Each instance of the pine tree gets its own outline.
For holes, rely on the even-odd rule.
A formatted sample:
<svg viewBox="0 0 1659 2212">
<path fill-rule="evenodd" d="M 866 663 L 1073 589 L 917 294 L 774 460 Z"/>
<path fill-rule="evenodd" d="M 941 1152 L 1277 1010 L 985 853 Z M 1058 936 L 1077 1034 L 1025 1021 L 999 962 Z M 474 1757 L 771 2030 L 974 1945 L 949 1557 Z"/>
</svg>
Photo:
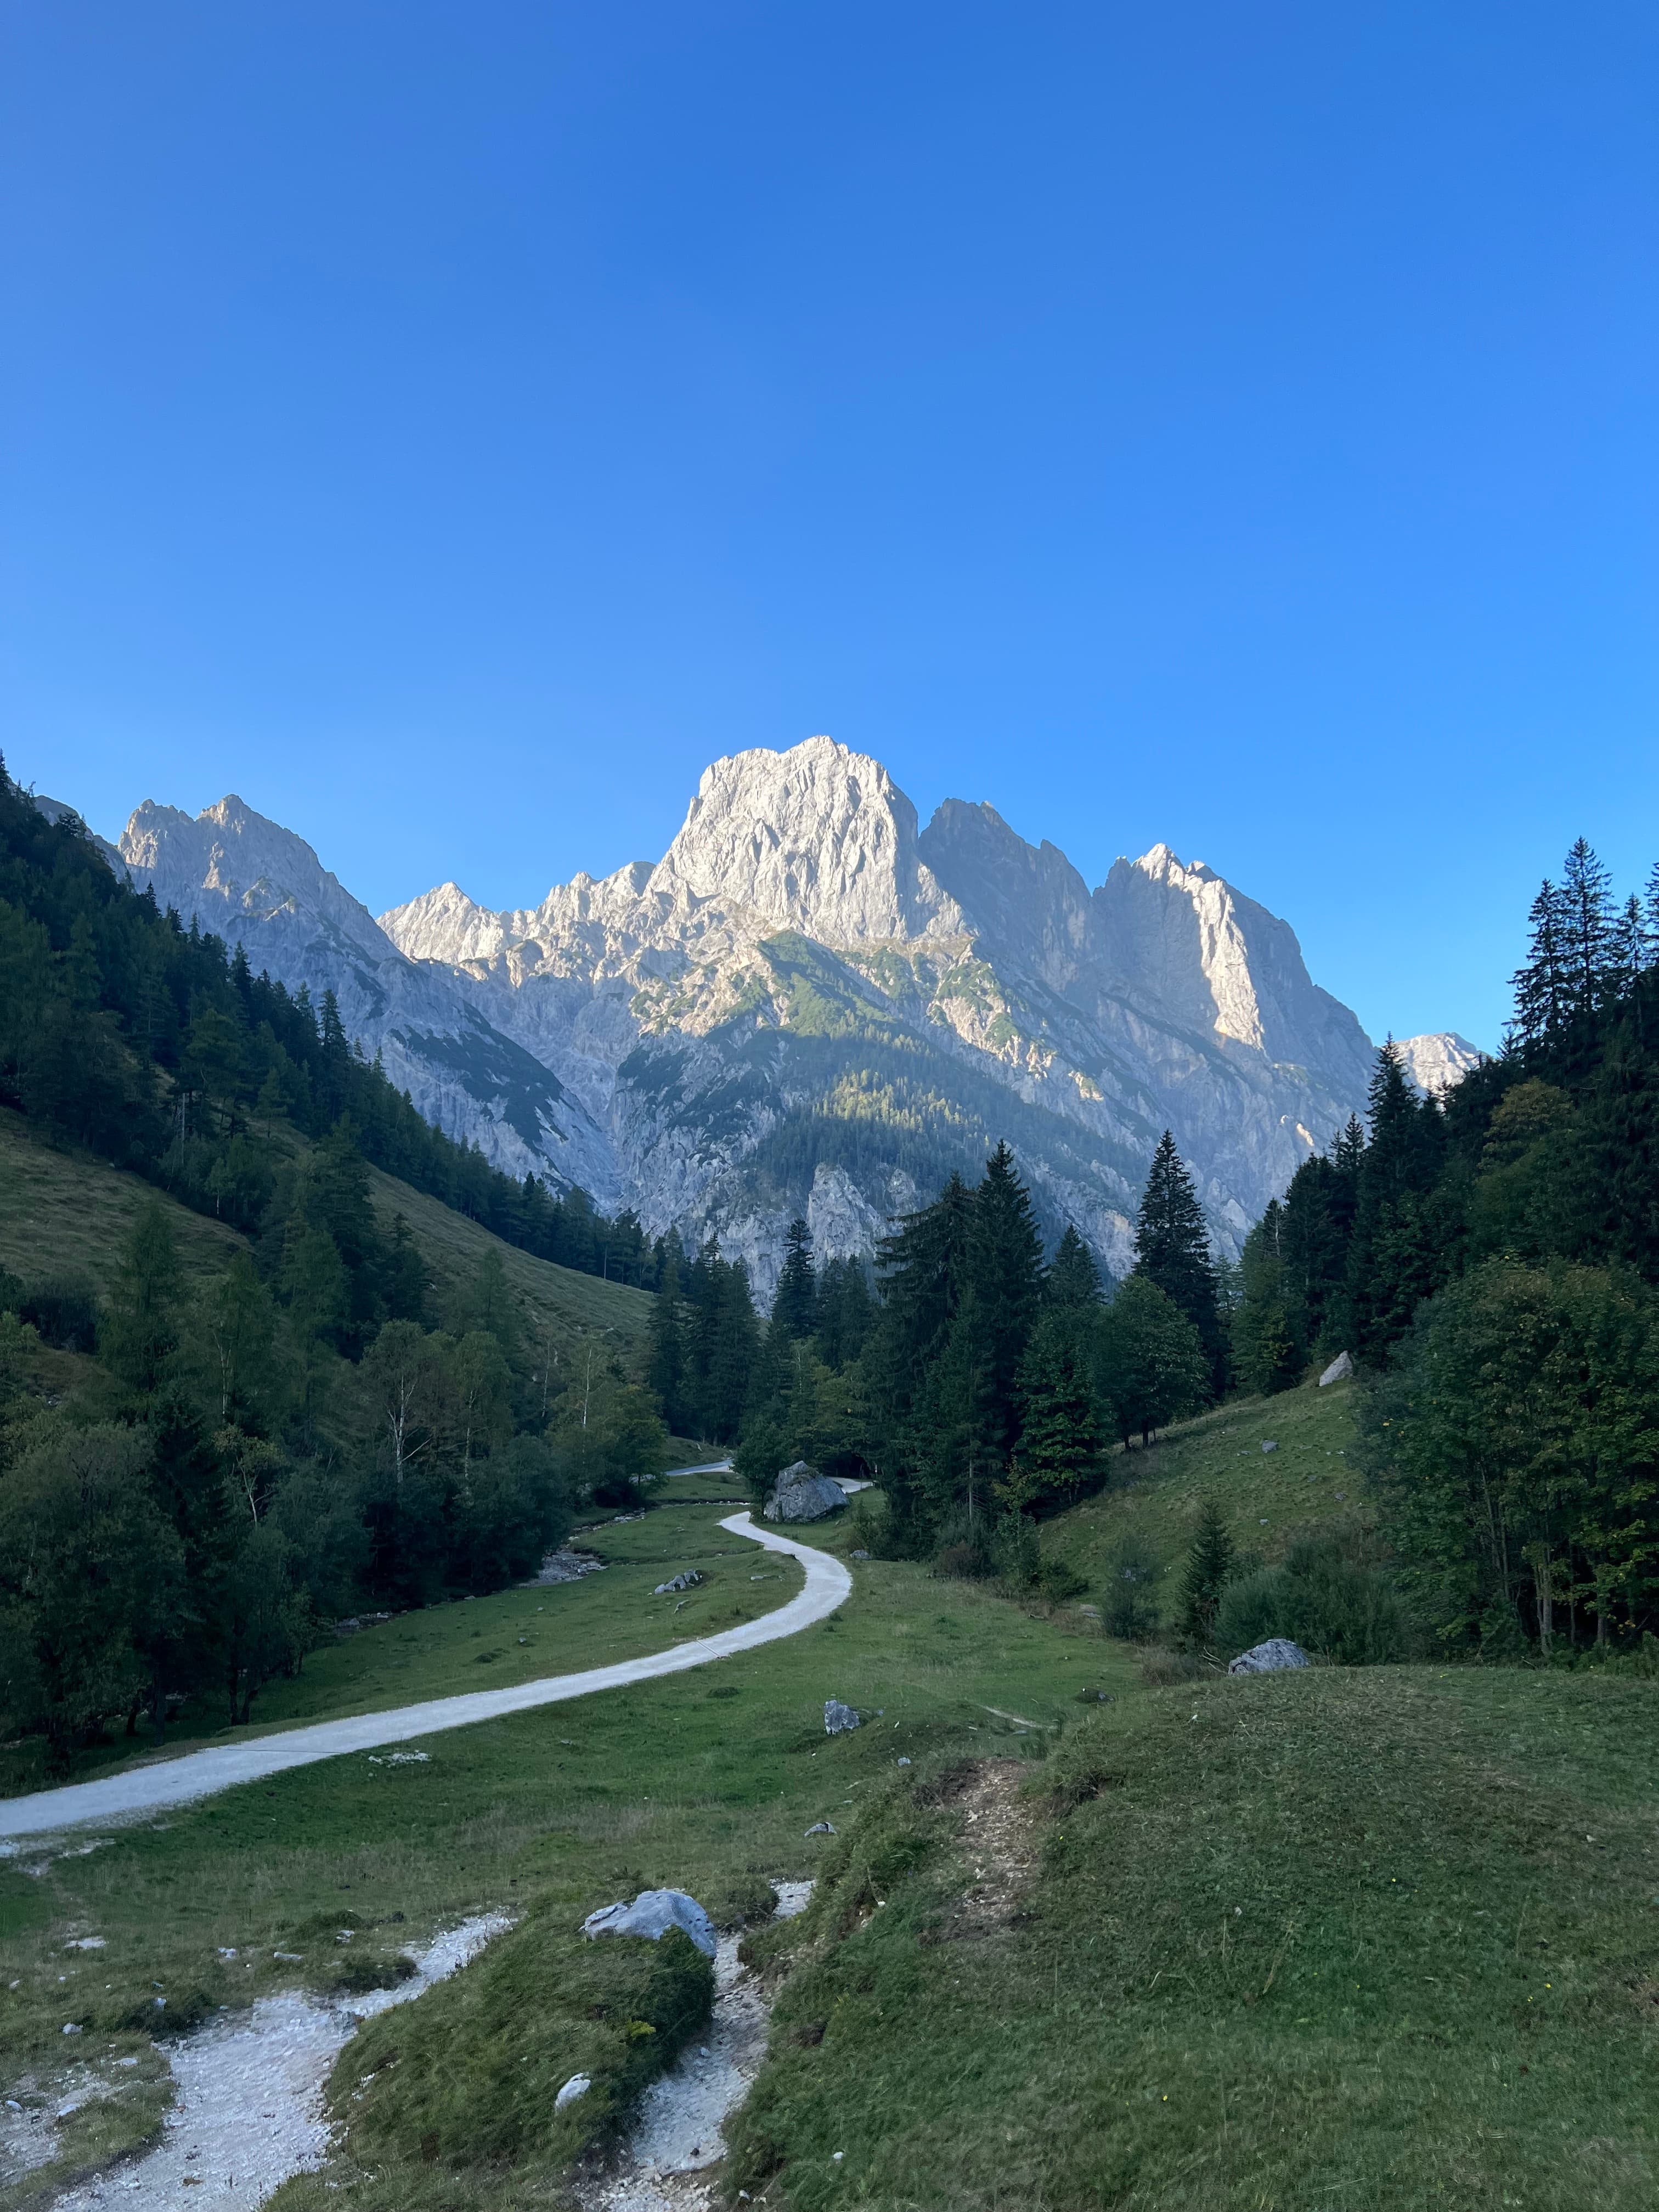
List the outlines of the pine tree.
<svg viewBox="0 0 1659 2212">
<path fill-rule="evenodd" d="M 1005 1462 L 1018 1435 L 1018 1371 L 1041 1302 L 1042 1248 L 1027 1193 L 1006 1143 L 998 1143 L 975 1195 L 969 1243 L 967 1291 L 972 1311 L 965 1324 L 977 1373 L 975 1426 L 980 1441 L 996 1462 Z"/>
<path fill-rule="evenodd" d="M 1559 1035 L 1566 1019 L 1568 1001 L 1566 920 L 1563 894 L 1546 878 L 1529 912 L 1530 935 L 1527 961 L 1512 979 L 1516 1010 L 1510 1026 L 1511 1034 L 1525 1049 L 1538 1049 Z"/>
<path fill-rule="evenodd" d="M 1074 1304 L 1051 1308 L 1037 1322 L 1018 1371 L 1020 1442 L 1014 1463 L 1002 1492 L 1007 1503 L 1022 1511 L 1066 1504 L 1081 1495 L 1099 1469 L 1103 1443 L 1092 1381 L 1088 1319 L 1085 1309 Z"/>
<path fill-rule="evenodd" d="M 1606 994 L 1613 932 L 1608 872 L 1582 836 L 1571 847 L 1565 864 L 1562 895 L 1565 936 L 1565 955 L 1573 1012 L 1583 1018 L 1600 1010 Z"/>
<path fill-rule="evenodd" d="M 772 1330 L 789 1338 L 803 1340 L 811 1336 L 817 1328 L 817 1282 L 812 1259 L 811 1235 L 806 1220 L 797 1217 L 786 1231 L 784 1258 L 771 1314 Z"/>
<path fill-rule="evenodd" d="M 1154 1154 L 1136 1225 L 1134 1273 L 1155 1283 L 1198 1331 L 1211 1371 L 1212 1389 L 1218 1396 L 1226 1382 L 1226 1345 L 1221 1322 L 1207 1231 L 1189 1172 L 1176 1151 L 1171 1133 L 1166 1130 Z"/>
<path fill-rule="evenodd" d="M 1225 1517 L 1215 1498 L 1206 1498 L 1184 1570 L 1181 1596 L 1181 1629 L 1184 1638 L 1193 1645 L 1204 1645 L 1209 1642 L 1221 1595 L 1233 1568 L 1234 1549 Z"/>
<path fill-rule="evenodd" d="M 1074 1226 L 1068 1224 L 1047 1274 L 1045 1288 L 1051 1305 L 1091 1307 L 1101 1303 L 1100 1276 L 1092 1255 Z"/>
</svg>

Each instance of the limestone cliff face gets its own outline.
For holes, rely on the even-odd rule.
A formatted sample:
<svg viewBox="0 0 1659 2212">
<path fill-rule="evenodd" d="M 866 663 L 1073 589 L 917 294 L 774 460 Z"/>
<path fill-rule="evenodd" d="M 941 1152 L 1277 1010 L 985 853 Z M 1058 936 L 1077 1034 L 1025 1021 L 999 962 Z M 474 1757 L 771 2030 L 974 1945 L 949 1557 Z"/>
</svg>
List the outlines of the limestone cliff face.
<svg viewBox="0 0 1659 2212">
<path fill-rule="evenodd" d="M 333 989 L 347 1032 L 371 1055 L 379 1049 L 388 1074 L 433 1123 L 463 1141 L 475 1137 L 504 1168 L 614 1194 L 609 1142 L 546 1066 L 490 1025 L 452 973 L 406 957 L 303 841 L 230 795 L 197 817 L 148 801 L 133 814 L 114 854 L 137 886 L 152 888 L 159 904 L 246 951 L 250 963 L 320 1004 L 325 990 Z"/>
<path fill-rule="evenodd" d="M 1400 1048 L 1407 1075 L 1416 1090 L 1425 1095 L 1437 1096 L 1455 1086 L 1486 1056 L 1457 1032 L 1421 1034 L 1401 1042 Z"/>
<path fill-rule="evenodd" d="M 869 1250 L 890 1222 L 1004 1135 L 1014 1146 L 1052 1232 L 1072 1220 L 1115 1273 L 1128 1265 L 1132 1218 L 1152 1145 L 1168 1125 L 1194 1170 L 1220 1247 L 1234 1250 L 1263 1205 L 1364 1101 L 1372 1050 L 1353 1016 L 1310 980 L 1292 930 L 1200 863 L 1184 864 L 1165 847 L 1117 864 L 1094 892 L 1054 844 L 1029 845 L 988 806 L 948 800 L 920 832 L 914 807 L 878 762 L 818 737 L 782 753 L 753 750 L 711 766 L 664 859 L 554 887 L 539 907 L 491 913 L 448 883 L 373 921 L 300 841 L 230 799 L 195 822 L 164 808 L 140 809 L 121 848 L 134 872 L 294 986 L 335 988 L 348 1024 L 431 1112 L 519 1173 L 527 1163 L 581 1181 L 605 1206 L 631 1205 L 649 1231 L 718 1237 L 769 1295 L 785 1225 L 805 1212 L 821 1255 Z"/>
</svg>

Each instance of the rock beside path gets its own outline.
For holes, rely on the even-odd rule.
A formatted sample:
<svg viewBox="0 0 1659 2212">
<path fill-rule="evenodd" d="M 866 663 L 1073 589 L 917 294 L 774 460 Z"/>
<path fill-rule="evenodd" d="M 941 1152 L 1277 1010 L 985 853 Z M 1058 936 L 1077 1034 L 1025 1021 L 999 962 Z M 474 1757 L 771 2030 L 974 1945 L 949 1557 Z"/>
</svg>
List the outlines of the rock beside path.
<svg viewBox="0 0 1659 2212">
<path fill-rule="evenodd" d="M 1307 1654 L 1295 1643 L 1285 1638 L 1270 1638 L 1237 1657 L 1229 1664 L 1229 1674 L 1243 1675 L 1307 1668 L 1310 1663 Z"/>
<path fill-rule="evenodd" d="M 583 1923 L 583 1932 L 591 1939 L 606 1936 L 629 1936 L 657 1942 L 672 1928 L 679 1928 L 707 1957 L 714 1958 L 718 1946 L 714 1927 L 705 1910 L 690 1894 L 672 1888 L 641 1892 L 633 1900 L 618 1902 L 590 1914 Z"/>
</svg>

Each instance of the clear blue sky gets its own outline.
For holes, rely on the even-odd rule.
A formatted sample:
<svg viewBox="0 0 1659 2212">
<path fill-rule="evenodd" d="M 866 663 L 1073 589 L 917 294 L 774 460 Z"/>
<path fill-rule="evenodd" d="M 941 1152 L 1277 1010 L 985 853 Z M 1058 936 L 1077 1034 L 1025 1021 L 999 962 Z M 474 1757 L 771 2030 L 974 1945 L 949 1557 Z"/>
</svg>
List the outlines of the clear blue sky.
<svg viewBox="0 0 1659 2212">
<path fill-rule="evenodd" d="M 664 848 L 707 759 L 824 731 L 884 759 L 925 815 L 945 794 L 990 799 L 1024 835 L 1053 837 L 1090 878 L 1162 838 L 1291 919 L 1314 970 L 1376 1034 L 1453 1026 L 1495 1044 L 1535 882 L 1582 830 L 1627 885 L 1658 853 L 1659 15 L 1647 4 L 564 4 L 537 0 L 5 0 L 0 13 L 0 737 L 13 769 L 112 830 L 147 796 L 198 810 L 230 788 L 300 831 L 374 909 L 451 877 L 493 905 Z"/>
</svg>

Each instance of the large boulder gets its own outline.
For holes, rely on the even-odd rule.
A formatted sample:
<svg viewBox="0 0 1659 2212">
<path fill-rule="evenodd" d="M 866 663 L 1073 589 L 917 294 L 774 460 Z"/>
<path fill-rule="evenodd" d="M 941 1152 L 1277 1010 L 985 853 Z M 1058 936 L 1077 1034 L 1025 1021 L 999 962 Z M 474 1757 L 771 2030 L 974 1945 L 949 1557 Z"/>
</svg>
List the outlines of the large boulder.
<svg viewBox="0 0 1659 2212">
<path fill-rule="evenodd" d="M 763 1518 L 772 1522 L 795 1522 L 816 1521 L 844 1508 L 847 1498 L 838 1485 L 804 1462 L 799 1460 L 781 1471 L 763 1508 Z"/>
<path fill-rule="evenodd" d="M 1319 1378 L 1319 1387 L 1323 1388 L 1351 1378 L 1354 1372 L 1353 1362 L 1348 1352 L 1345 1350 L 1327 1367 Z"/>
<path fill-rule="evenodd" d="M 714 1929 L 705 1910 L 687 1893 L 669 1888 L 641 1892 L 630 1902 L 618 1902 L 590 1914 L 583 1923 L 583 1932 L 591 1939 L 606 1936 L 629 1936 L 657 1942 L 672 1928 L 679 1928 L 708 1958 L 714 1958 L 718 1946 Z"/>
<path fill-rule="evenodd" d="M 1237 1656 L 1231 1662 L 1228 1669 L 1229 1674 L 1243 1675 L 1307 1668 L 1310 1663 L 1307 1655 L 1297 1644 L 1287 1639 L 1275 1638 L 1267 1640 Z"/>
</svg>

